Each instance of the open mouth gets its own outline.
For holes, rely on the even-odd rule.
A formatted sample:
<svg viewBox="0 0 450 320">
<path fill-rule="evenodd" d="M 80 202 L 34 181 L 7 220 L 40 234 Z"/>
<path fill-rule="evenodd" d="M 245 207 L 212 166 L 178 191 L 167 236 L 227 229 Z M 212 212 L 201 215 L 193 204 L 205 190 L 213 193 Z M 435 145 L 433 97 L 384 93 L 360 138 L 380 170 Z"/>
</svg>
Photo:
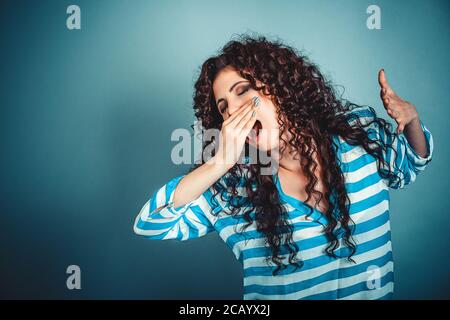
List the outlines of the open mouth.
<svg viewBox="0 0 450 320">
<path fill-rule="evenodd" d="M 254 125 L 246 139 L 247 142 L 251 140 L 256 141 L 254 142 L 258 141 L 259 135 L 260 130 L 262 129 L 262 125 L 260 121 L 258 120 L 256 120 Z"/>
</svg>

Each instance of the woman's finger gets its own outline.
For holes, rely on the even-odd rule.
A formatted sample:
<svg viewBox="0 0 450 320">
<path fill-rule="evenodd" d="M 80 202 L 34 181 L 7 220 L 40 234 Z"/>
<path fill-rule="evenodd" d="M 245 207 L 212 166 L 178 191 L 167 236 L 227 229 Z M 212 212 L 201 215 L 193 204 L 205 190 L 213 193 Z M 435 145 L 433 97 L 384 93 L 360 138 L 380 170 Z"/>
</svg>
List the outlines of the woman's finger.
<svg viewBox="0 0 450 320">
<path fill-rule="evenodd" d="M 235 128 L 238 129 L 242 130 L 242 129 L 246 124 L 251 116 L 252 116 L 256 117 L 256 113 L 259 106 L 260 100 L 258 99 L 256 99 L 252 108 L 249 109 L 246 113 L 241 119 L 239 123 L 237 124 Z"/>
<path fill-rule="evenodd" d="M 228 125 L 226 126 L 234 127 L 239 121 L 240 117 L 242 117 L 248 109 L 252 107 L 253 103 L 253 98 L 252 98 L 243 105 L 235 112 L 228 118 L 223 122 L 223 125 Z"/>
<path fill-rule="evenodd" d="M 257 110 L 253 110 L 252 114 L 243 127 L 241 132 L 244 138 L 245 139 L 253 128 L 254 125 L 256 121 Z"/>
<path fill-rule="evenodd" d="M 387 81 L 384 69 L 381 69 L 379 72 L 378 77 L 378 81 L 381 88 L 386 90 L 387 94 L 388 93 L 391 91 L 393 92 L 392 88 L 390 86 Z"/>
<path fill-rule="evenodd" d="M 398 118 L 398 112 L 396 110 L 392 109 L 387 109 L 387 113 L 388 113 L 390 117 L 397 121 L 396 119 Z"/>
<path fill-rule="evenodd" d="M 239 122 L 235 127 L 236 130 L 242 130 L 242 129 L 254 112 L 256 112 L 256 107 L 254 106 L 251 107 L 253 108 L 249 108 L 241 118 Z"/>
<path fill-rule="evenodd" d="M 235 128 L 248 111 L 252 109 L 254 105 L 254 101 L 258 99 L 253 98 L 249 101 L 243 106 L 245 107 L 241 107 L 242 109 L 238 111 L 238 113 L 231 121 L 227 123 L 227 126 L 231 128 Z"/>
<path fill-rule="evenodd" d="M 391 96 L 389 94 L 386 89 L 387 88 L 381 88 L 380 93 L 380 98 L 382 99 L 384 99 Z"/>
</svg>

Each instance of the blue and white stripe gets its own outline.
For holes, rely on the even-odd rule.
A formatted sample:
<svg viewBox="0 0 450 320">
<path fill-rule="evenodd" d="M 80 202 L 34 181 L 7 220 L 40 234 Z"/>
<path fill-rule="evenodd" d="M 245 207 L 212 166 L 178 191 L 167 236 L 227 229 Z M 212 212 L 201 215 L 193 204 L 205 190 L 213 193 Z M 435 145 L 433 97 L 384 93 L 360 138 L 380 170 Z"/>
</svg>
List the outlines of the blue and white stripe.
<svg viewBox="0 0 450 320">
<path fill-rule="evenodd" d="M 424 157 L 419 156 L 408 143 L 403 134 L 394 139 L 374 125 L 369 127 L 368 131 L 371 136 L 392 143 L 398 154 L 396 159 L 391 151 L 382 154 L 389 165 L 388 169 L 402 179 L 401 183 L 391 184 L 379 175 L 376 159 L 368 154 L 362 147 L 349 145 L 340 137 L 334 137 L 337 145 L 337 155 L 341 161 L 341 169 L 344 174 L 346 187 L 350 201 L 350 214 L 354 223 L 354 238 L 358 249 L 352 258 L 357 263 L 349 262 L 346 258 L 348 251 L 340 238 L 341 247 L 335 252 L 340 258 L 331 258 L 323 251 L 328 244 L 321 224 L 325 219 L 320 211 L 316 210 L 307 218 L 308 209 L 304 203 L 284 193 L 276 174 L 273 177 L 278 189 L 282 205 L 287 209 L 289 221 L 294 227 L 293 239 L 301 249 L 297 257 L 304 262 L 303 268 L 295 270 L 291 265 L 273 277 L 272 272 L 276 266 L 272 263 L 268 264 L 264 260 L 271 250 L 264 242 L 264 235 L 258 232 L 254 223 L 241 233 L 241 227 L 246 223 L 241 213 L 234 219 L 221 211 L 230 205 L 216 196 L 218 216 L 212 214 L 213 192 L 211 188 L 192 202 L 177 208 L 173 207 L 172 202 L 175 188 L 184 175 L 174 178 L 154 193 L 136 218 L 134 225 L 134 233 L 156 240 L 186 240 L 201 237 L 213 231 L 217 231 L 220 237 L 228 246 L 243 267 L 243 296 L 244 300 L 265 299 L 385 299 L 393 297 L 393 262 L 390 227 L 389 208 L 389 188 L 398 189 L 411 184 L 431 160 L 433 152 L 433 139 L 431 133 L 421 121 L 421 126 L 427 141 L 428 155 Z M 350 112 L 362 122 L 370 121 L 375 115 L 368 107 L 359 107 Z M 287 258 L 289 254 L 283 246 L 280 250 L 280 255 Z M 394 165 L 394 160 L 401 169 L 403 174 Z"/>
</svg>

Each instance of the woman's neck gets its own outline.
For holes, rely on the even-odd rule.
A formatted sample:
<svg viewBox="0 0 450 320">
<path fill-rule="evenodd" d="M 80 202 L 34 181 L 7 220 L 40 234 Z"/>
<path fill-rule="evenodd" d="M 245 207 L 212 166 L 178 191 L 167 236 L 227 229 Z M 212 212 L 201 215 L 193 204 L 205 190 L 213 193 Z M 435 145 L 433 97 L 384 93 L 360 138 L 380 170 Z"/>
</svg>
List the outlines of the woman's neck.
<svg viewBox="0 0 450 320">
<path fill-rule="evenodd" d="M 303 172 L 301 167 L 300 160 L 300 155 L 298 151 L 293 147 L 289 145 L 289 147 L 286 147 L 283 151 L 282 157 L 276 157 L 276 159 L 274 159 L 278 165 L 278 170 L 289 174 L 300 174 Z"/>
</svg>

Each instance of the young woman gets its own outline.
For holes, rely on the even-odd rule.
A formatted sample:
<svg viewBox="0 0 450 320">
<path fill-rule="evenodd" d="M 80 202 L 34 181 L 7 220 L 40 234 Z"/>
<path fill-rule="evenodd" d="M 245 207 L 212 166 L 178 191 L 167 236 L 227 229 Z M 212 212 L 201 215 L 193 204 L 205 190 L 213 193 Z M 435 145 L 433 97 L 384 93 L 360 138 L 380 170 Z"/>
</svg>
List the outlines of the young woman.
<svg viewBox="0 0 450 320">
<path fill-rule="evenodd" d="M 195 87 L 194 105 L 195 113 L 205 129 L 220 129 L 219 141 L 203 142 L 204 150 L 214 142 L 213 155 L 184 175 L 173 178 L 152 195 L 135 220 L 134 233 L 156 240 L 186 240 L 203 236 L 216 230 L 243 266 L 244 299 L 384 299 L 393 297 L 393 267 L 389 215 L 389 188 L 398 189 L 411 184 L 431 160 L 433 149 L 432 135 L 422 122 L 415 107 L 398 96 L 386 81 L 384 70 L 380 70 L 378 77 L 382 102 L 387 112 L 398 124 L 397 132 L 393 132 L 392 125 L 378 116 L 371 107 L 358 105 L 337 98 L 334 90 L 321 74 L 317 67 L 293 48 L 262 37 L 243 36 L 240 41 L 230 41 L 218 55 L 205 61 Z M 259 157 L 247 156 L 251 148 L 268 157 L 276 169 L 269 174 Z"/>
</svg>

